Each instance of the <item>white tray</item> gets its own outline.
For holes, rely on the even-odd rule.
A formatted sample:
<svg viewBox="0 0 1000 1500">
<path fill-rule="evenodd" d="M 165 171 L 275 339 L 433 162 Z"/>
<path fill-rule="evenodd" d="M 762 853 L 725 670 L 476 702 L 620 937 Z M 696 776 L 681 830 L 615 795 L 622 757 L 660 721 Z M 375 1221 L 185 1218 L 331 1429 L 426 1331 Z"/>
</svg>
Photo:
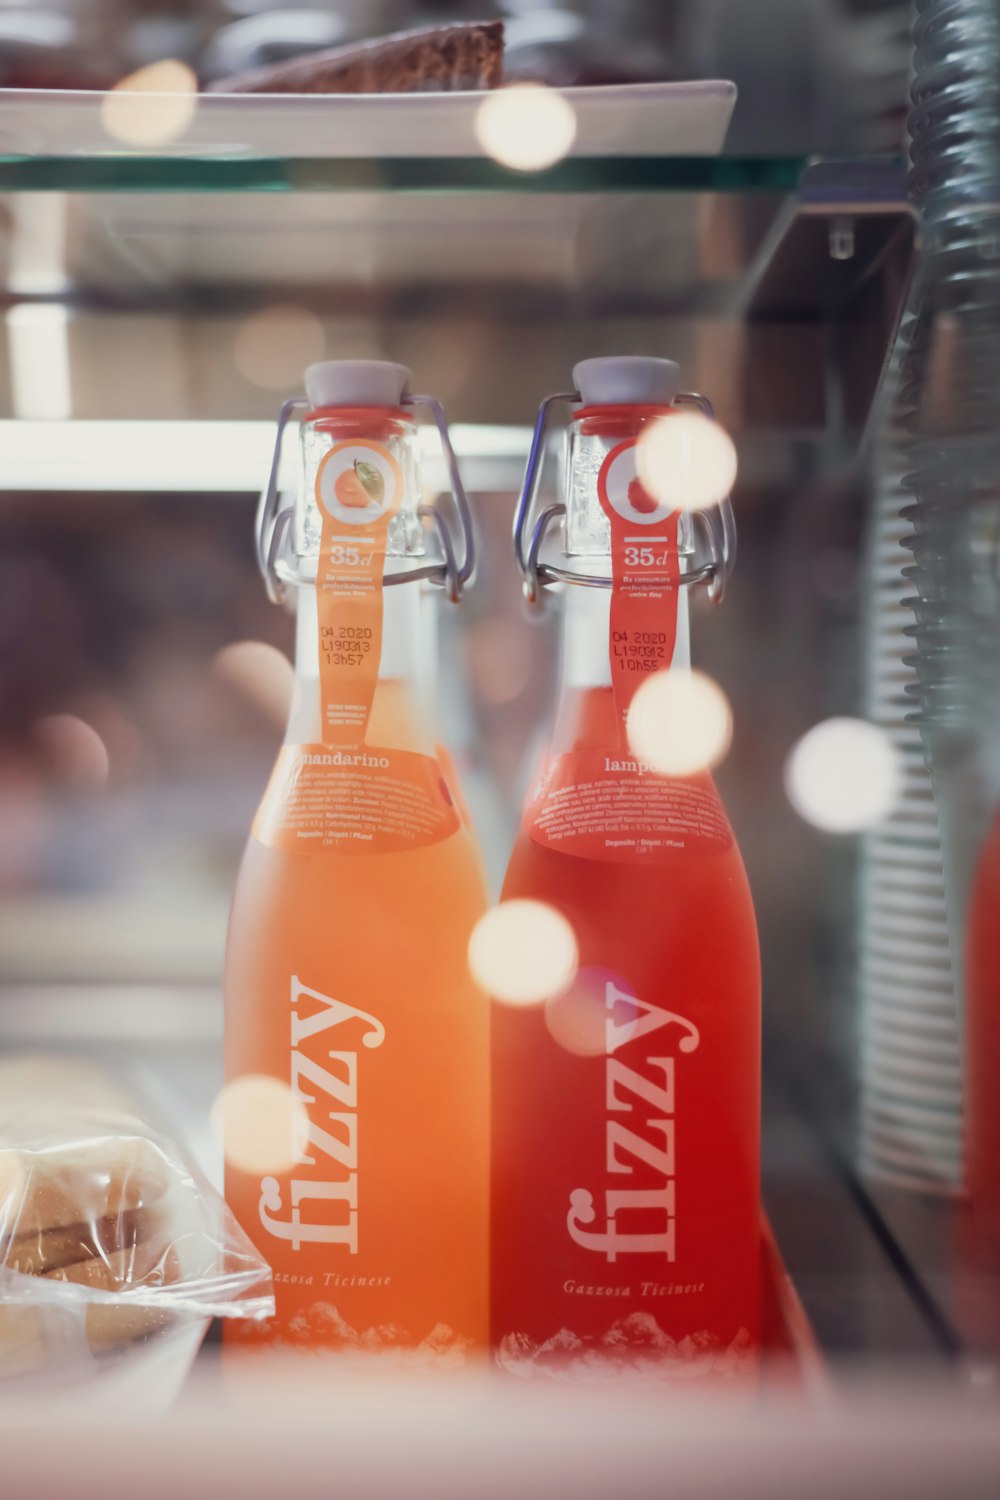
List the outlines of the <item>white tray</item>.
<svg viewBox="0 0 1000 1500">
<path fill-rule="evenodd" d="M 473 157 L 481 154 L 473 126 L 484 93 L 325 96 L 303 95 L 207 95 L 200 97 L 191 122 L 178 140 L 129 155 L 261 158 L 416 157 Z M 709 81 L 561 89 L 577 114 L 577 132 L 571 156 L 674 156 L 715 155 L 721 150 L 735 103 L 736 87 L 730 81 Z M 67 156 L 122 153 L 122 145 L 109 136 L 102 123 L 102 94 L 96 92 L 0 90 L 0 154 L 23 156 Z M 152 112 L 177 96 L 150 94 L 141 103 Z"/>
</svg>

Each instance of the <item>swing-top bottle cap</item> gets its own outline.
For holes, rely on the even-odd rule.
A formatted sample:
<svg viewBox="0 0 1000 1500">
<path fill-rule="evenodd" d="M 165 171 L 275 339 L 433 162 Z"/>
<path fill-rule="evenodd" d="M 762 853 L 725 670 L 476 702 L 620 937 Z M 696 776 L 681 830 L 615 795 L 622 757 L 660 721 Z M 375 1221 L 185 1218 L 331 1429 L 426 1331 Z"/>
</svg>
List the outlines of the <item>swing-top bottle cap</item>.
<svg viewBox="0 0 1000 1500">
<path fill-rule="evenodd" d="M 406 366 L 386 361 L 366 360 L 330 360 L 311 365 L 305 372 L 305 394 L 313 409 L 332 407 L 398 407 L 410 384 L 411 372 Z"/>
<path fill-rule="evenodd" d="M 585 405 L 672 405 L 678 393 L 680 373 L 678 363 L 667 359 L 638 356 L 622 356 L 587 359 L 575 365 L 573 372 L 575 386 Z"/>
</svg>

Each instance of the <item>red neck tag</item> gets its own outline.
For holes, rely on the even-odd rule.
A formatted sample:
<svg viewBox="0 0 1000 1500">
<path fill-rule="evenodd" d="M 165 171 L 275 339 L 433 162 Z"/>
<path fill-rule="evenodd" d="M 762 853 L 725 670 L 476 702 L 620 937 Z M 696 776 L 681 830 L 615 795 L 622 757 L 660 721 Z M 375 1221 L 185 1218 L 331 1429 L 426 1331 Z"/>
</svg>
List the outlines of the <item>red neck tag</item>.
<svg viewBox="0 0 1000 1500">
<path fill-rule="evenodd" d="M 651 673 L 670 667 L 676 644 L 680 569 L 678 545 L 679 511 L 670 512 L 649 495 L 638 476 L 636 463 L 637 435 L 617 444 L 606 456 L 598 477 L 598 496 L 611 528 L 612 584 L 609 653 L 619 748 L 626 748 L 625 725 L 629 705 L 637 689 Z"/>
</svg>

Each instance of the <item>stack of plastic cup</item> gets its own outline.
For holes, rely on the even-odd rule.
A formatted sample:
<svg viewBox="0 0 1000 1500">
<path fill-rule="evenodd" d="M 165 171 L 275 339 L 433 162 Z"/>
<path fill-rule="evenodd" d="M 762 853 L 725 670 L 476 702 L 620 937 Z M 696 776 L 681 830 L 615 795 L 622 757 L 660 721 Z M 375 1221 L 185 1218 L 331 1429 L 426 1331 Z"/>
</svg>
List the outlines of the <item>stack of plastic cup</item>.
<svg viewBox="0 0 1000 1500">
<path fill-rule="evenodd" d="M 860 873 L 858 947 L 860 1114 L 861 1169 L 872 1178 L 927 1192 L 952 1192 L 962 1183 L 963 1093 L 961 1032 L 952 967 L 940 830 L 922 736 L 912 719 L 915 670 L 905 660 L 912 651 L 913 611 L 901 601 L 909 590 L 903 570 L 910 560 L 903 546 L 911 528 L 899 515 L 905 498 L 899 487 L 899 471 L 890 465 L 875 500 L 869 533 L 866 704 L 868 718 L 886 733 L 899 755 L 904 775 L 901 795 L 891 815 L 863 839 Z"/>
</svg>

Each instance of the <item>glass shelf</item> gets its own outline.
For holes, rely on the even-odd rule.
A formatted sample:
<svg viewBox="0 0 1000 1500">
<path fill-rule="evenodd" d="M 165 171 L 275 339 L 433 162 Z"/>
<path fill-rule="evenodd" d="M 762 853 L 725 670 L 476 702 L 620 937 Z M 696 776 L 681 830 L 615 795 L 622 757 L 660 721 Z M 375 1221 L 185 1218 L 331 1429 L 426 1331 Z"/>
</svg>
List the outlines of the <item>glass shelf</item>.
<svg viewBox="0 0 1000 1500">
<path fill-rule="evenodd" d="M 797 158 L 604 156 L 571 158 L 544 173 L 511 172 L 482 157 L 264 158 L 83 152 L 80 156 L 0 156 L 0 278 L 7 310 L 0 331 L 0 418 L 264 421 L 275 410 L 274 386 L 255 384 L 232 355 L 244 323 L 265 309 L 295 309 L 316 335 L 298 367 L 324 352 L 392 358 L 421 371 L 459 422 L 514 425 L 584 355 L 636 347 L 671 349 L 692 386 L 715 391 L 721 417 L 735 433 L 804 432 L 831 454 L 853 451 L 864 427 L 909 272 L 915 233 L 899 161 L 804 162 Z M 19 344 L 37 349 L 39 332 L 65 347 L 71 402 L 23 400 L 18 390 Z M 120 379 L 142 348 L 144 379 Z M 719 391 L 719 356 L 729 375 Z"/>
<path fill-rule="evenodd" d="M 801 157 L 615 156 L 570 158 L 539 172 L 514 171 L 484 157 L 251 157 L 241 155 L 152 155 L 110 152 L 55 156 L 0 153 L 0 191 L 137 192 L 351 192 L 366 191 L 576 194 L 591 193 L 791 192 L 796 189 L 807 164 Z"/>
</svg>

